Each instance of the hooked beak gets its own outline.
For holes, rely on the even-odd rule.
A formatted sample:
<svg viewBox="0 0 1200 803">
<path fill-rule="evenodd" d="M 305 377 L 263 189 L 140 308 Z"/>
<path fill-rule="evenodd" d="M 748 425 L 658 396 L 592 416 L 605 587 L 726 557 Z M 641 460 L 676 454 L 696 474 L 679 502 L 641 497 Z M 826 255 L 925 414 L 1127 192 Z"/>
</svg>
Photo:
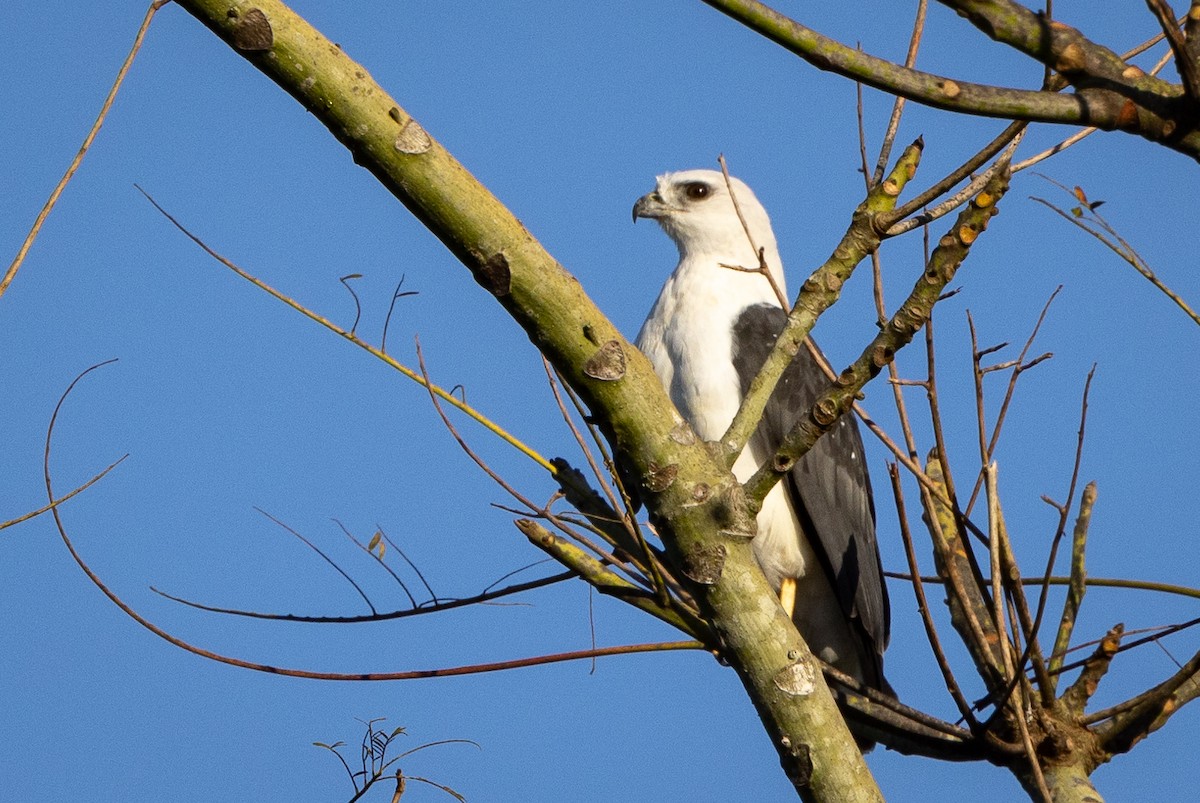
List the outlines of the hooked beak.
<svg viewBox="0 0 1200 803">
<path fill-rule="evenodd" d="M 632 211 L 632 217 L 634 224 L 638 218 L 658 219 L 672 211 L 663 201 L 661 195 L 656 191 L 640 197 L 634 205 Z"/>
</svg>

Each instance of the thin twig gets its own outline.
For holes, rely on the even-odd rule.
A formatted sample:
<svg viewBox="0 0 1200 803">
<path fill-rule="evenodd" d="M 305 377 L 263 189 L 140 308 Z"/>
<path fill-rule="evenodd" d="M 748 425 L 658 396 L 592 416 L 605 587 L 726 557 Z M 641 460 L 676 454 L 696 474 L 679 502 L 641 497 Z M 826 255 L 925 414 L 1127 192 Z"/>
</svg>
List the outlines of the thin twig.
<svg viewBox="0 0 1200 803">
<path fill-rule="evenodd" d="M 942 647 L 940 639 L 928 605 L 923 583 L 919 573 L 913 538 L 908 524 L 908 520 L 898 468 L 892 463 L 888 463 L 888 473 L 891 481 L 901 535 L 919 613 L 931 648 L 948 690 L 962 717 L 966 721 L 973 733 L 977 725 L 973 710 L 962 691 Z"/>
<path fill-rule="evenodd" d="M 149 6 L 135 36 L 134 42 L 118 73 L 97 117 L 68 168 L 41 209 L 17 254 L 0 281 L 0 297 L 4 294 L 20 268 L 46 220 L 81 164 L 99 132 L 136 57 L 141 48 L 149 26 L 155 13 L 170 0 L 155 0 Z"/>
<path fill-rule="evenodd" d="M 1065 219 L 1092 235 L 1124 260 L 1172 301 L 1190 318 L 1196 323 L 1200 325 L 1200 317 L 1185 300 L 1160 280 L 1142 257 L 1094 209 L 1100 204 L 1083 201 L 1081 206 L 1077 207 L 1078 215 L 1071 215 L 1043 198 L 1031 196 L 1031 199 L 1049 208 Z M 1088 213 L 1113 239 L 1089 226 L 1081 218 Z M 1079 200 L 1081 191 L 1073 192 L 1052 179 L 1042 176 Z"/>
<path fill-rule="evenodd" d="M 1194 106 L 1200 103 L 1200 66 L 1194 61 L 1182 34 L 1174 12 L 1165 0 L 1146 0 L 1146 4 L 1159 23 L 1174 55 L 1176 66 L 1181 78 L 1186 95 Z"/>
<path fill-rule="evenodd" d="M 972 336 L 973 363 L 975 367 L 976 377 L 977 408 L 981 454 L 981 465 L 986 465 L 994 455 L 1008 410 L 1014 397 L 1017 382 L 1025 371 L 1043 361 L 1046 357 L 1041 357 L 1027 363 L 1026 358 L 1045 320 L 1052 303 L 1062 289 L 1062 285 L 1058 285 L 1051 294 L 1044 305 L 1033 328 L 1016 360 L 1011 363 L 1012 369 L 1001 406 L 989 439 L 986 435 L 986 423 L 983 415 L 982 378 L 987 371 L 981 367 L 981 358 L 989 353 L 989 349 L 979 350 L 973 323 L 968 312 L 969 325 Z M 970 514 L 983 482 L 983 474 L 982 469 L 974 487 L 966 509 L 966 515 Z"/>
<path fill-rule="evenodd" d="M 295 537 L 315 552 L 326 562 L 331 566 L 351 585 L 364 600 L 374 616 L 378 613 L 373 603 L 354 579 L 320 548 L 307 538 L 296 530 L 263 509 L 255 506 L 254 510 L 269 519 Z"/>
<path fill-rule="evenodd" d="M 441 598 L 434 590 L 418 566 L 394 540 L 390 538 L 384 530 L 377 525 L 377 530 L 386 542 L 405 562 L 414 572 L 430 596 L 431 601 L 438 602 Z"/>
<path fill-rule="evenodd" d="M 335 518 L 334 522 L 353 543 L 373 558 L 398 584 L 408 598 L 412 607 L 416 608 L 418 603 L 404 582 L 394 570 L 383 559 L 382 551 L 378 554 L 366 545 L 359 541 L 341 521 Z M 377 536 L 382 537 L 382 530 L 376 529 Z"/>
<path fill-rule="evenodd" d="M 791 309 L 784 290 L 780 287 L 765 260 L 765 248 L 757 246 L 748 223 L 744 216 L 733 188 L 731 179 L 723 153 L 718 155 L 718 160 L 724 180 L 736 214 L 741 224 L 747 239 L 758 260 L 758 266 L 754 268 L 722 264 L 721 267 L 741 272 L 757 273 L 763 276 L 768 282 L 785 313 Z"/>
<path fill-rule="evenodd" d="M 400 363 L 383 351 L 372 346 L 350 332 L 308 308 L 257 278 L 214 250 L 171 215 L 141 187 L 134 185 L 160 213 L 180 231 L 209 255 L 224 266 L 263 291 L 379 359 L 409 379 L 423 386 L 431 393 L 450 404 L 528 457 L 553 476 L 556 470 L 550 461 L 483 414 L 449 392 L 436 385 L 426 385 L 419 373 Z"/>
<path fill-rule="evenodd" d="M 61 497 L 41 507 L 10 520 L 0 523 L 0 530 L 7 528 L 31 519 L 53 509 L 86 490 L 102 479 L 111 471 L 129 457 L 128 453 L 119 458 L 83 484 Z"/>
<path fill-rule="evenodd" d="M 875 169 L 867 188 L 881 181 L 887 166 L 906 102 L 906 98 L 900 95 L 896 95 L 881 146 Z M 904 64 L 906 68 L 913 69 L 924 30 L 927 7 L 927 0 L 919 0 Z"/>
<path fill-rule="evenodd" d="M 395 620 L 437 613 L 478 604 L 483 604 L 509 596 L 576 578 L 577 572 L 569 571 L 554 575 L 463 598 L 440 598 L 432 604 L 425 603 L 409 609 L 389 611 L 371 615 L 341 616 L 313 616 L 262 612 L 214 606 L 197 602 L 171 594 L 151 586 L 151 591 L 165 598 L 188 607 L 209 612 L 246 618 L 320 624 L 349 624 Z"/>
<path fill-rule="evenodd" d="M 407 275 L 403 273 L 393 293 L 385 319 L 382 331 L 379 350 L 385 354 L 387 351 L 387 336 L 397 301 L 401 298 L 419 295 L 418 291 L 401 291 Z"/>
</svg>

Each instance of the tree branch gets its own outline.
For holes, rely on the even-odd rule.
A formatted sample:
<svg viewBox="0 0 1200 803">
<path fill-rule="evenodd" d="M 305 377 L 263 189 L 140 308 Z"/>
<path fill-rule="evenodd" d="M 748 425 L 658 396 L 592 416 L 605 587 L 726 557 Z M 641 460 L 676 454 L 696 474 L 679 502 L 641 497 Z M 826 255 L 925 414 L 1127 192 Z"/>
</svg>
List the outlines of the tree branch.
<svg viewBox="0 0 1200 803">
<path fill-rule="evenodd" d="M 1145 0 L 1148 7 L 1159 23 L 1174 55 L 1177 69 L 1181 77 L 1184 89 L 1194 108 L 1200 101 L 1200 65 L 1194 59 L 1178 26 L 1176 15 L 1166 0 Z"/>
<path fill-rule="evenodd" d="M 1040 24 L 1040 17 L 1022 6 L 1000 0 L 942 0 L 990 36 L 1011 45 L 1068 76 L 1078 91 L 1067 95 L 1051 91 L 1008 88 L 964 82 L 908 68 L 867 54 L 824 36 L 755 0 L 702 0 L 708 4 L 817 67 L 925 105 L 956 112 L 1004 119 L 1091 126 L 1107 130 L 1124 130 L 1160 143 L 1200 160 L 1200 132 L 1194 119 L 1178 106 L 1183 90 L 1123 63 L 1118 55 L 1089 41 L 1076 31 L 1060 23 Z M 1053 27 L 1053 39 L 1044 31 Z"/>
<path fill-rule="evenodd" d="M 1126 752 L 1151 733 L 1164 725 L 1171 715 L 1178 711 L 1183 704 L 1195 698 L 1200 692 L 1200 652 L 1198 652 L 1170 678 L 1137 697 L 1137 704 L 1130 710 L 1113 716 L 1111 720 L 1097 728 L 1100 743 L 1109 754 L 1117 754 Z"/>
<path fill-rule="evenodd" d="M 1074 527 L 1068 589 L 1049 664 L 1050 673 L 1056 673 L 1061 667 L 1068 648 L 1080 606 L 1085 595 L 1088 582 L 1085 559 L 1087 536 L 1093 508 L 1097 494 L 1096 482 L 1091 482 L 1085 488 L 1081 498 L 1078 516 Z"/>
<path fill-rule="evenodd" d="M 1078 98 L 1041 91 L 997 87 L 961 81 L 901 66 L 890 61 L 866 54 L 819 33 L 755 0 L 702 0 L 706 3 L 795 54 L 819 69 L 831 71 L 873 87 L 929 106 L 962 113 L 1010 119 L 1079 124 L 1087 114 L 1087 107 Z"/>
<path fill-rule="evenodd" d="M 726 462 L 731 468 L 758 424 L 768 401 L 784 371 L 808 336 L 820 315 L 838 300 L 842 288 L 860 262 L 880 245 L 882 226 L 876 224 L 877 218 L 893 209 L 900 193 L 917 168 L 923 146 L 922 140 L 917 140 L 904 151 L 886 180 L 875 185 L 854 213 L 850 226 L 830 257 L 807 278 L 802 287 L 784 328 L 759 372 L 751 383 L 739 409 L 721 441 L 726 454 Z"/>
<path fill-rule="evenodd" d="M 667 623 L 696 639 L 707 643 L 713 640 L 705 622 L 690 614 L 674 608 L 665 608 L 658 604 L 652 594 L 608 570 L 600 561 L 580 548 L 561 538 L 530 519 L 519 519 L 514 523 L 530 542 L 562 564 L 574 569 L 579 576 L 602 593 L 619 599 Z"/>
<path fill-rule="evenodd" d="M 943 236 L 908 298 L 852 365 L 843 371 L 834 385 L 817 399 L 810 410 L 784 439 L 771 463 L 762 467 L 744 486 L 751 499 L 761 500 L 775 483 L 790 470 L 798 458 L 808 450 L 824 432 L 828 431 L 851 405 L 866 383 L 879 372 L 925 323 L 946 285 L 951 281 L 978 235 L 985 230 L 990 217 L 997 213 L 995 205 L 1008 188 L 1008 170 L 1002 168 L 959 216 L 950 233 Z"/>
<path fill-rule="evenodd" d="M 754 527 L 740 488 L 728 470 L 688 433 L 645 357 L 632 347 L 584 293 L 581 286 L 540 245 L 518 220 L 375 82 L 363 68 L 278 0 L 232 3 L 228 0 L 177 0 L 180 5 L 311 111 L 471 272 L 475 279 L 500 303 L 587 404 L 630 471 L 673 560 L 695 584 L 697 599 L 723 639 L 723 650 L 757 708 L 787 772 L 801 796 L 809 800 L 881 800 L 881 796 L 807 646 L 779 605 L 760 604 L 774 595 L 755 562 L 748 541 Z"/>
</svg>

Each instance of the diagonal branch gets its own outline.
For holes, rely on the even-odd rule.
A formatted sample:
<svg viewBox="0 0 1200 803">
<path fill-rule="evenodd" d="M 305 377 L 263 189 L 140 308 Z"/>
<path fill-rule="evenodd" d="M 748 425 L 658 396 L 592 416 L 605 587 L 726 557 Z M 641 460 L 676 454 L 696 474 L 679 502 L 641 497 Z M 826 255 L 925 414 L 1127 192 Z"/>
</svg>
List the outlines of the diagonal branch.
<svg viewBox="0 0 1200 803">
<path fill-rule="evenodd" d="M 1085 488 L 1080 501 L 1079 511 L 1073 533 L 1072 548 L 1068 589 L 1048 668 L 1052 674 L 1056 674 L 1062 666 L 1064 657 L 1069 647 L 1076 620 L 1088 583 L 1085 558 L 1087 537 L 1091 516 L 1097 493 L 1096 483 L 1092 481 Z"/>
<path fill-rule="evenodd" d="M 852 365 L 843 371 L 834 386 L 820 396 L 809 411 L 785 438 L 771 462 L 761 468 L 745 485 L 748 496 L 760 501 L 775 483 L 790 470 L 795 463 L 850 407 L 867 382 L 879 372 L 925 323 L 944 289 L 953 278 L 975 240 L 996 212 L 996 204 L 1009 187 L 1007 169 L 998 172 L 984 189 L 958 217 L 950 233 L 943 236 L 908 298 Z"/>
<path fill-rule="evenodd" d="M 1111 665 L 1112 660 L 1119 651 L 1120 642 L 1124 632 L 1124 625 L 1118 624 L 1107 632 L 1100 641 L 1092 655 L 1086 660 L 1079 676 L 1063 694 L 1061 699 L 1064 706 L 1068 711 L 1077 716 L 1082 715 L 1087 702 L 1095 693 L 1099 684 Z"/>
<path fill-rule="evenodd" d="M 39 508 L 33 510 L 9 520 L 0 522 L 0 531 L 36 517 L 58 506 L 84 491 L 102 479 L 130 456 L 125 454 L 81 485 L 71 491 Z"/>
<path fill-rule="evenodd" d="M 823 35 L 755 0 L 703 0 L 708 4 L 821 69 L 831 71 L 889 93 L 945 110 L 1000 118 L 1062 123 L 1081 123 L 1088 113 L 1087 107 L 1077 98 L 1040 91 L 997 87 L 961 81 L 901 66 L 887 60 L 871 56 Z"/>
<path fill-rule="evenodd" d="M 850 226 L 830 257 L 806 280 L 789 315 L 787 322 L 774 347 L 751 384 L 738 411 L 722 439 L 727 464 L 731 467 L 757 426 L 768 401 L 785 369 L 805 340 L 821 314 L 836 302 L 843 286 L 859 263 L 878 247 L 881 239 L 877 218 L 894 208 L 898 195 L 917 169 L 923 145 L 920 139 L 905 150 L 887 179 L 874 186 L 854 213 Z"/>
<path fill-rule="evenodd" d="M 1164 725 L 1168 719 L 1186 703 L 1200 694 L 1200 653 L 1197 653 L 1171 677 L 1136 698 L 1139 702 L 1130 710 L 1115 716 L 1097 729 L 1101 743 L 1107 752 L 1113 754 L 1126 752 L 1151 733 Z"/>
<path fill-rule="evenodd" d="M 1148 7 L 1159 23 L 1174 55 L 1177 69 L 1181 77 L 1186 94 L 1193 105 L 1200 104 L 1200 64 L 1189 51 L 1187 43 L 1179 29 L 1176 15 L 1166 0 L 1145 0 Z"/>
<path fill-rule="evenodd" d="M 1145 260 L 1096 210 L 1099 204 L 1086 201 L 1079 188 L 1074 192 L 1052 179 L 1046 179 L 1081 202 L 1070 214 L 1045 199 L 1035 196 L 1029 196 L 1035 201 L 1049 208 L 1061 217 L 1087 232 L 1123 259 L 1174 303 L 1195 323 L 1200 324 L 1200 315 L 1177 293 L 1170 288 L 1158 277 Z M 1093 222 L 1100 227 L 1100 231 L 1087 224 Z"/>
<path fill-rule="evenodd" d="M 1065 95 L 1046 90 L 1025 90 L 964 82 L 908 68 L 867 54 L 824 36 L 755 0 L 702 0 L 817 67 L 932 107 L 957 112 L 1012 120 L 1093 126 L 1107 130 L 1126 130 L 1200 160 L 1200 130 L 1193 119 L 1177 108 L 1182 90 L 1139 69 L 1125 64 L 1115 53 L 1092 43 L 1072 28 L 1058 23 L 1043 24 L 1040 17 L 1021 5 L 1000 0 L 941 0 L 988 34 L 1057 69 L 1076 84 L 1077 92 Z"/>
<path fill-rule="evenodd" d="M 717 643 L 705 622 L 691 613 L 675 607 L 664 607 L 657 602 L 654 595 L 611 572 L 601 562 L 578 547 L 552 533 L 531 519 L 518 519 L 514 524 L 530 542 L 550 555 L 558 562 L 573 569 L 579 576 L 602 593 L 619 599 L 669 624 L 690 636 L 706 643 Z"/>
<path fill-rule="evenodd" d="M 589 408 L 625 465 L 675 564 L 690 578 L 703 613 L 714 621 L 725 637 L 724 654 L 752 699 L 790 779 L 805 800 L 827 800 L 850 791 L 864 801 L 882 799 L 810 651 L 781 607 L 760 603 L 774 595 L 754 560 L 748 537 L 754 526 L 735 479 L 701 442 L 689 438 L 652 367 L 585 294 L 581 284 L 551 257 L 505 206 L 372 79 L 368 71 L 278 0 L 264 0 L 231 6 L 228 0 L 175 0 L 178 4 L 294 97 L 350 150 L 356 162 L 372 172 L 453 254 L 510 315 Z"/>
<path fill-rule="evenodd" d="M 141 47 L 152 20 L 159 9 L 170 0 L 154 0 L 150 5 L 137 31 L 130 51 L 121 66 L 97 117 L 72 161 L 40 211 L 13 260 L 0 280 L 0 297 L 4 293 L 13 280 L 37 238 L 43 225 L 83 161 L 100 130 Z"/>
</svg>

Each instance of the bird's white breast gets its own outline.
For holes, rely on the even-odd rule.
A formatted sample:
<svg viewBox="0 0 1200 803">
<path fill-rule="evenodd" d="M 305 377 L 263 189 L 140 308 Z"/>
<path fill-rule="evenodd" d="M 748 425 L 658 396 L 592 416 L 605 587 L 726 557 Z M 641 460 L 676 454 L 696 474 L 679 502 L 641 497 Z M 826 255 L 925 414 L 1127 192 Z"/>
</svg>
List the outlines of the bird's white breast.
<svg viewBox="0 0 1200 803">
<path fill-rule="evenodd" d="M 720 260 L 685 257 L 665 284 L 637 338 L 637 347 L 647 355 L 676 407 L 703 440 L 718 440 L 732 421 L 741 401 L 740 384 L 733 361 L 732 323 L 745 307 L 761 303 L 778 304 L 768 282 L 763 278 L 720 267 Z"/>
<path fill-rule="evenodd" d="M 720 267 L 721 260 L 685 257 L 665 284 L 639 334 L 636 344 L 649 358 L 677 408 L 702 440 L 715 441 L 721 439 L 740 406 L 742 394 L 733 358 L 733 323 L 747 306 L 765 303 L 779 305 L 773 291 L 765 278 Z M 783 482 L 769 492 L 757 517 L 758 533 L 754 542 L 755 553 L 770 584 L 777 590 L 783 577 L 801 577 L 816 558 L 806 539 L 797 538 L 798 522 Z M 765 445 L 751 442 L 736 461 L 732 471 L 739 481 L 746 481 L 769 456 Z"/>
</svg>

